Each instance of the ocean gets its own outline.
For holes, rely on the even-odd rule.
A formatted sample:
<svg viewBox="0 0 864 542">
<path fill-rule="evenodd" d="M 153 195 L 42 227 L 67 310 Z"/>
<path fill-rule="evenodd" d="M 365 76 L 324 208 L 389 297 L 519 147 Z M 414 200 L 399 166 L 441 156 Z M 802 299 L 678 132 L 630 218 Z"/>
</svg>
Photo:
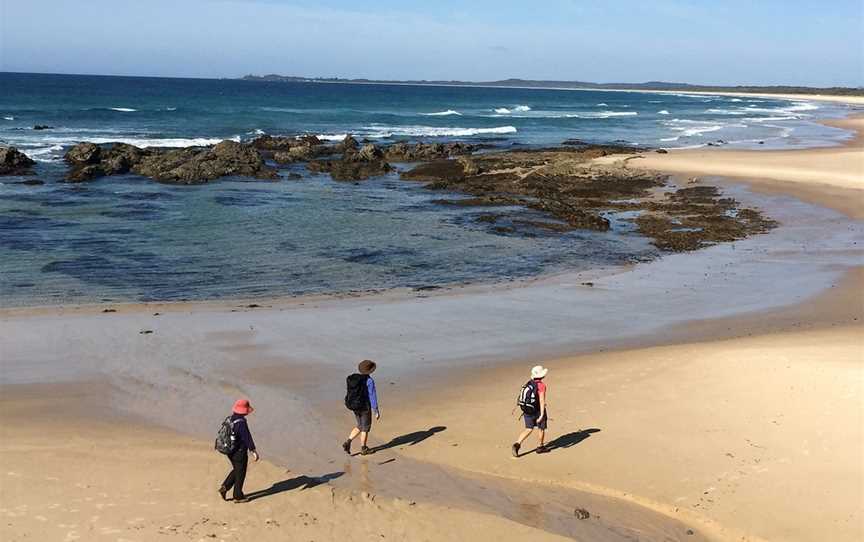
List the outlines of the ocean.
<svg viewBox="0 0 864 542">
<path fill-rule="evenodd" d="M 810 101 L 634 92 L 307 83 L 19 74 L 0 73 L 0 142 L 18 147 L 38 162 L 34 176 L 0 178 L 0 303 L 5 306 L 134 301 L 174 301 L 362 292 L 400 287 L 419 288 L 509 280 L 651 259 L 660 253 L 625 220 L 614 220 L 610 233 L 584 232 L 527 237 L 497 232 L 475 221 L 481 210 L 444 207 L 432 202 L 443 195 L 390 174 L 355 185 L 332 182 L 327 176 L 310 176 L 301 165 L 291 168 L 303 179 L 272 183 L 230 177 L 204 186 L 166 186 L 134 175 L 115 176 L 79 185 L 63 184 L 65 148 L 79 141 L 170 147 L 213 144 L 225 139 L 245 141 L 263 134 L 285 135 L 307 133 L 335 141 L 349 133 L 382 144 L 398 141 L 468 141 L 503 148 L 554 145 L 571 138 L 597 143 L 622 142 L 647 147 L 697 147 L 711 143 L 740 148 L 791 148 L 840 144 L 849 133 L 813 122 L 817 118 L 843 117 L 851 111 L 847 106 Z M 40 186 L 21 185 L 18 181 L 35 178 L 46 182 Z"/>
</svg>

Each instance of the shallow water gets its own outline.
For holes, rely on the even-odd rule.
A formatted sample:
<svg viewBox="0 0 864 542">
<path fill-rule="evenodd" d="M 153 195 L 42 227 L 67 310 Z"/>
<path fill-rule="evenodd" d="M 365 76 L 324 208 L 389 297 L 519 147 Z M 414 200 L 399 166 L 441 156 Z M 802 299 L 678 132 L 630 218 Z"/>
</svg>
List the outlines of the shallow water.
<svg viewBox="0 0 864 542">
<path fill-rule="evenodd" d="M 426 287 L 468 282 L 504 280 L 569 269 L 581 269 L 647 259 L 658 253 L 645 239 L 632 233 L 576 232 L 561 236 L 537 231 L 535 237 L 501 234 L 474 220 L 485 210 L 436 205 L 430 201 L 449 195 L 427 190 L 393 175 L 359 185 L 336 183 L 321 175 L 296 182 L 260 183 L 226 180 L 206 186 L 184 187 L 162 185 L 131 176 L 75 186 L 57 183 L 40 187 L 9 185 L 0 187 L 0 288 L 5 306 L 111 301 L 169 301 L 333 293 L 405 287 Z M 525 210 L 513 213 L 529 218 L 537 215 Z"/>
</svg>

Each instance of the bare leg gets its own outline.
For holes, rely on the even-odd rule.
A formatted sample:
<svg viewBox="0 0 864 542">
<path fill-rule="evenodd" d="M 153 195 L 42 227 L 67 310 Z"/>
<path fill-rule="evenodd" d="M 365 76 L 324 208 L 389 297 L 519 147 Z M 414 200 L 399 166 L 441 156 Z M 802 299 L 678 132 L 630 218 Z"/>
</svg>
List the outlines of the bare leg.
<svg viewBox="0 0 864 542">
<path fill-rule="evenodd" d="M 359 429 L 360 428 L 355 427 L 351 431 L 348 437 L 348 441 L 352 441 L 361 433 Z"/>
<path fill-rule="evenodd" d="M 532 433 L 533 429 L 534 428 L 526 428 L 519 436 L 516 441 L 516 443 L 521 445 L 522 442 Z"/>
<path fill-rule="evenodd" d="M 360 431 L 358 429 L 359 433 L 362 447 L 366 447 L 367 446 L 368 432 Z"/>
<path fill-rule="evenodd" d="M 540 428 L 539 433 L 539 443 L 542 448 L 545 444 L 545 438 L 546 430 Z"/>
</svg>

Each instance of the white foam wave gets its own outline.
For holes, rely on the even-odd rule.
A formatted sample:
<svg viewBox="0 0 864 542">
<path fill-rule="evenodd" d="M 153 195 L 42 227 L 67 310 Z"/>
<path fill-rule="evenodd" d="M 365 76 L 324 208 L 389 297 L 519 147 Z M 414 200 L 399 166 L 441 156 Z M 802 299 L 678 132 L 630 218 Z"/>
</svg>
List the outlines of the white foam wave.
<svg viewBox="0 0 864 542">
<path fill-rule="evenodd" d="M 676 119 L 678 118 L 667 121 L 661 121 L 661 123 L 669 127 L 673 130 L 681 133 L 680 137 L 692 137 L 701 135 L 707 133 L 719 131 L 728 128 L 746 128 L 747 126 L 743 124 L 720 124 L 709 122 L 686 119 Z"/>
<path fill-rule="evenodd" d="M 85 140 L 96 144 L 119 143 L 124 143 L 144 148 L 149 147 L 176 147 L 205 146 L 214 145 L 228 139 L 233 141 L 240 142 L 241 140 L 240 136 L 234 136 L 230 138 L 155 138 L 119 136 L 120 137 L 89 137 Z M 79 138 L 57 136 L 40 138 L 40 141 L 46 143 L 53 145 L 72 145 L 83 141 Z"/>
<path fill-rule="evenodd" d="M 112 107 L 108 109 L 119 112 L 137 112 L 138 110 L 133 108 L 119 107 Z"/>
<path fill-rule="evenodd" d="M 631 111 L 601 111 L 599 112 L 590 112 L 566 114 L 560 116 L 560 118 L 584 118 L 588 119 L 595 118 L 605 118 L 620 117 L 637 116 L 639 112 Z"/>
<path fill-rule="evenodd" d="M 502 114 L 510 114 L 516 112 L 526 112 L 531 111 L 531 107 L 527 105 L 517 105 L 511 108 L 504 107 L 500 107 L 493 110 L 495 113 Z"/>
<path fill-rule="evenodd" d="M 342 141 L 348 136 L 347 132 L 342 134 L 319 134 L 316 136 L 319 140 L 332 141 Z"/>
<path fill-rule="evenodd" d="M 774 121 L 799 120 L 799 117 L 795 116 L 779 116 L 775 117 L 746 117 L 741 120 L 758 123 Z"/>
<path fill-rule="evenodd" d="M 265 130 L 259 129 L 255 129 L 246 133 L 249 135 L 254 135 L 261 136 L 266 134 Z"/>
<path fill-rule="evenodd" d="M 169 111 L 175 111 L 178 109 L 175 107 L 167 107 L 166 110 Z"/>
<path fill-rule="evenodd" d="M 729 101 L 734 102 L 742 102 L 743 100 L 739 98 L 733 98 Z"/>
<path fill-rule="evenodd" d="M 4 116 L 3 119 L 7 121 L 13 121 L 16 119 L 12 116 Z"/>
<path fill-rule="evenodd" d="M 447 116 L 456 115 L 460 116 L 463 114 L 459 112 L 454 110 L 447 110 L 445 111 L 436 112 L 428 113 L 421 113 L 422 115 L 427 116 Z"/>
<path fill-rule="evenodd" d="M 657 114 L 662 115 L 668 115 L 670 114 L 668 110 L 661 110 L 657 112 L 659 113 Z"/>
<path fill-rule="evenodd" d="M 604 103 L 598 103 L 597 106 L 604 107 L 608 107 L 608 104 Z"/>
<path fill-rule="evenodd" d="M 760 113 L 773 114 L 777 113 L 784 114 L 793 114 L 802 113 L 806 111 L 811 111 L 821 109 L 818 105 L 808 102 L 792 102 L 793 105 L 777 107 L 763 107 L 747 106 L 741 109 L 744 113 Z"/>
<path fill-rule="evenodd" d="M 744 115 L 748 113 L 739 109 L 724 109 L 713 108 L 704 110 L 707 113 L 725 115 Z"/>
<path fill-rule="evenodd" d="M 48 147 L 31 149 L 22 149 L 31 159 L 42 162 L 50 162 L 59 160 L 63 157 L 60 154 L 64 147 L 58 144 L 59 145 L 52 145 Z"/>
<path fill-rule="evenodd" d="M 446 127 L 412 126 L 383 126 L 376 125 L 365 128 L 373 131 L 367 137 L 378 138 L 384 138 L 394 136 L 433 137 L 468 137 L 480 135 L 505 134 L 517 133 L 517 129 L 512 126 L 504 126 L 484 128 Z"/>
<path fill-rule="evenodd" d="M 362 137 L 372 139 L 382 139 L 397 136 L 426 137 L 468 137 L 482 135 L 507 134 L 517 133 L 517 129 L 512 126 L 503 126 L 484 128 L 447 127 L 415 126 L 397 126 L 371 125 L 363 128 L 354 133 L 355 137 Z M 339 134 L 317 134 L 318 139 L 329 141 L 341 141 L 349 134 L 340 132 Z"/>
</svg>

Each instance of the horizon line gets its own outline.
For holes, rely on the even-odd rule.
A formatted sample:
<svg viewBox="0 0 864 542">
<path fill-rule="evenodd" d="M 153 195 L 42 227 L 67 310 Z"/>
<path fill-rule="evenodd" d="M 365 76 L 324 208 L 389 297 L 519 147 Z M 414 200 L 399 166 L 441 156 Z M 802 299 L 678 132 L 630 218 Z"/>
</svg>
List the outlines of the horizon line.
<svg viewBox="0 0 864 542">
<path fill-rule="evenodd" d="M 530 79 L 515 77 L 484 81 L 428 79 L 378 79 L 359 77 L 353 78 L 334 76 L 299 76 L 270 73 L 263 75 L 248 74 L 241 76 L 207 76 L 160 75 L 138 74 L 79 73 L 12 71 L 0 70 L 0 74 L 62 76 L 107 77 L 155 79 L 227 80 L 254 82 L 293 82 L 347 84 L 369 84 L 413 86 L 455 86 L 563 90 L 591 90 L 595 91 L 612 90 L 677 90 L 673 88 L 666 89 L 632 88 L 614 88 L 630 86 L 648 87 L 654 84 L 684 87 L 693 87 L 696 92 L 701 88 L 710 89 L 760 88 L 765 89 L 775 88 L 821 90 L 843 90 L 864 91 L 864 85 L 854 86 L 820 86 L 781 84 L 755 84 L 751 83 L 729 84 L 709 84 L 676 82 L 656 80 L 640 82 L 599 82 L 572 80 Z M 514 85 L 509 87 L 502 84 L 510 81 L 515 82 L 579 85 L 597 85 L 598 87 L 580 87 L 574 86 L 562 87 L 522 86 Z M 266 78 L 278 78 L 282 81 Z"/>
</svg>

